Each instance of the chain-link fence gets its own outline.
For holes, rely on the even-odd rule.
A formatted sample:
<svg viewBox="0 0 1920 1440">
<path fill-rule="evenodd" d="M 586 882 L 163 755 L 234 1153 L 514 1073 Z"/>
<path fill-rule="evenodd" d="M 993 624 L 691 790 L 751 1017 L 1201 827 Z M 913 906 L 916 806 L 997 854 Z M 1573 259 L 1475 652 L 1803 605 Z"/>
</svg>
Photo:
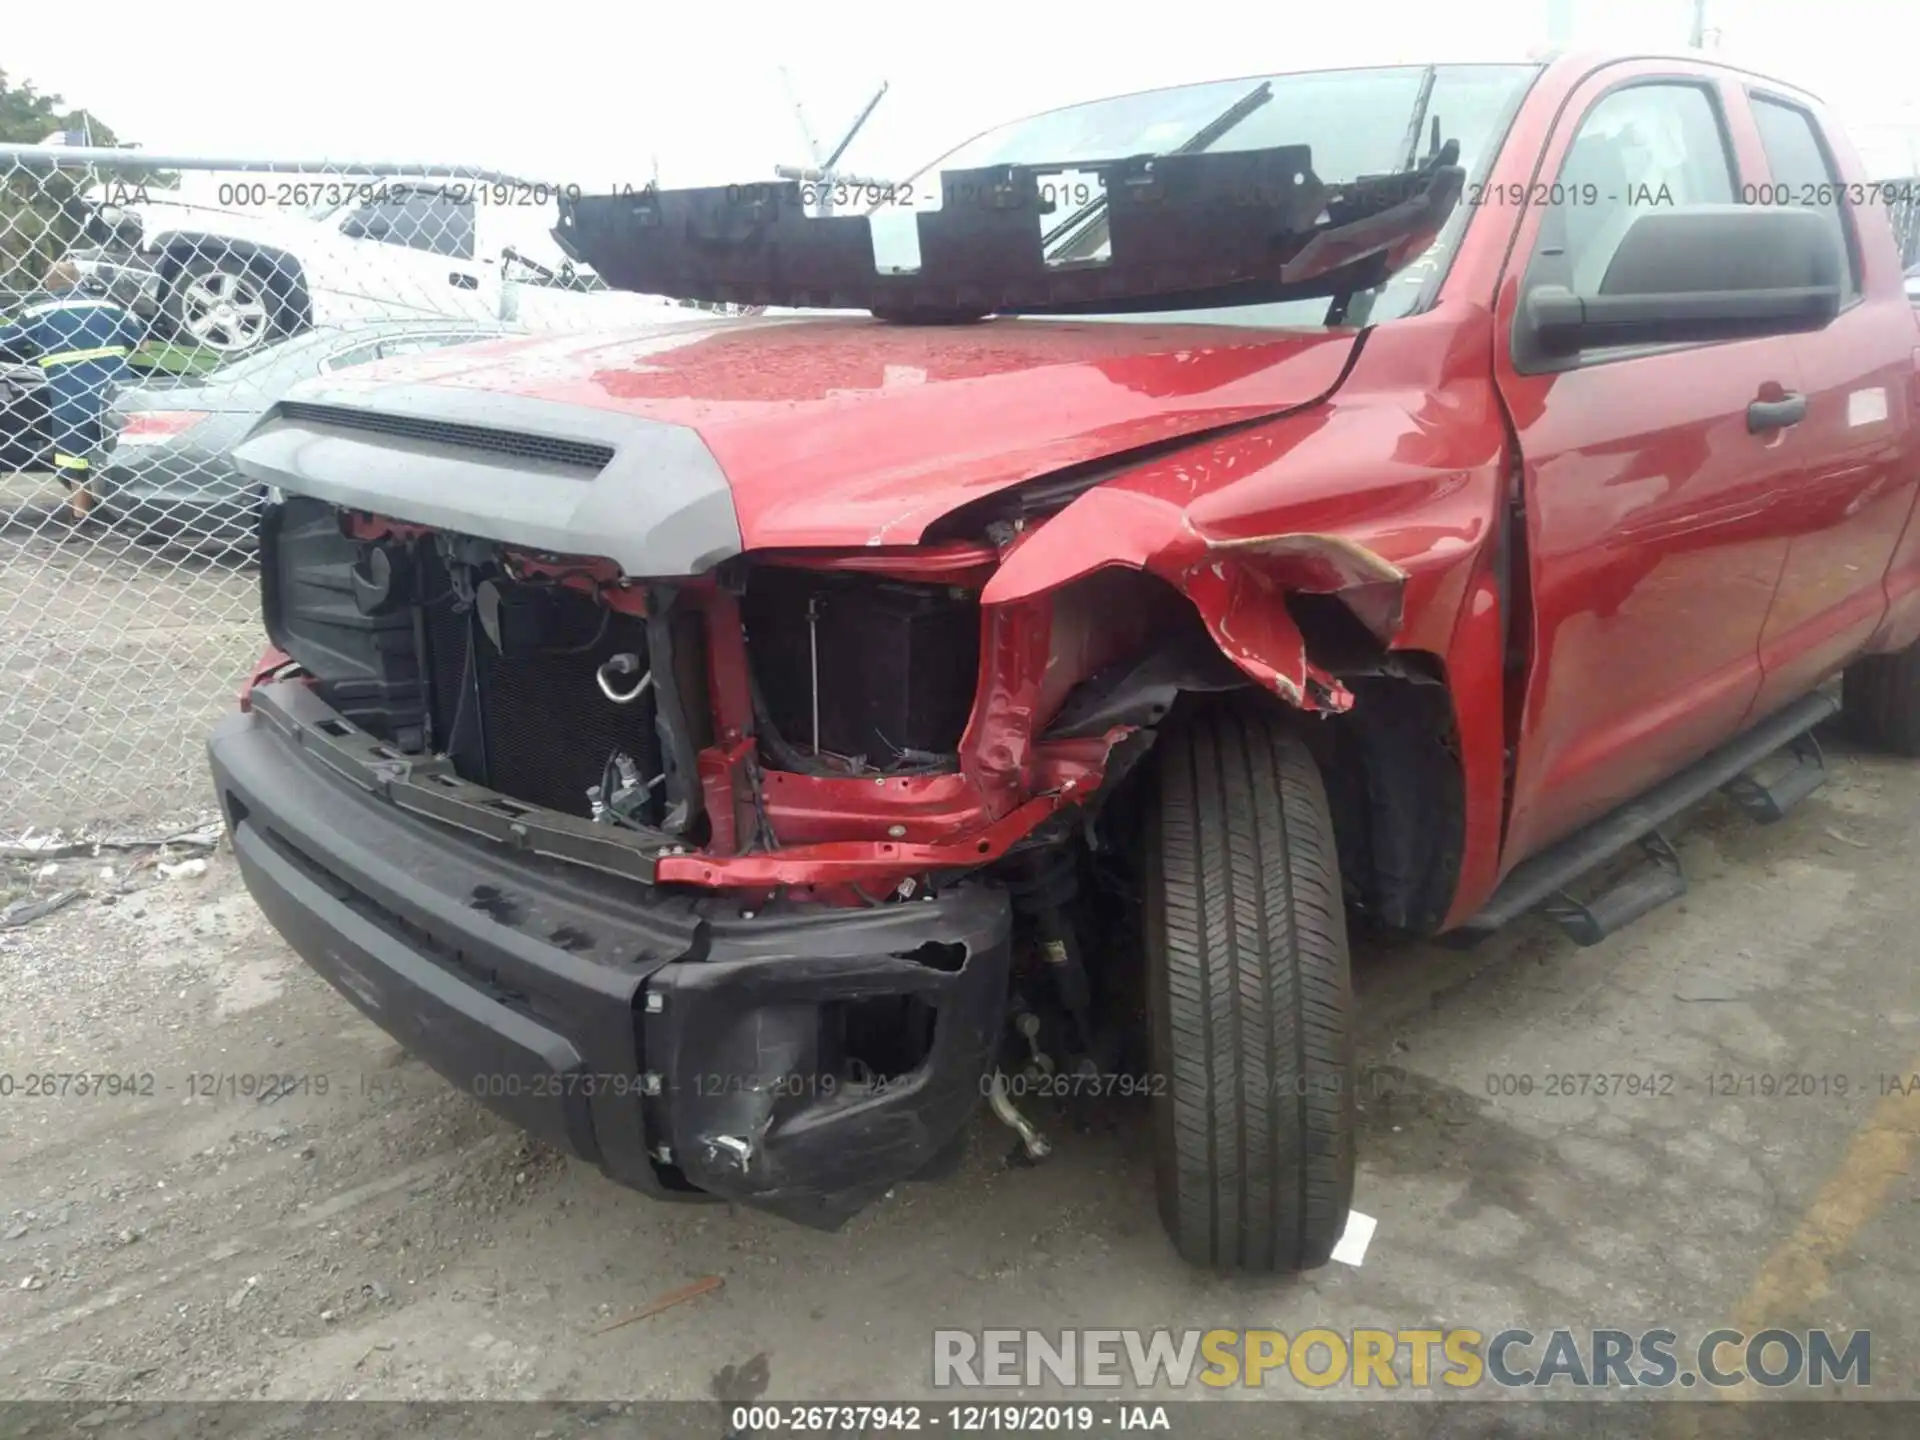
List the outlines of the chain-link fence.
<svg viewBox="0 0 1920 1440">
<path fill-rule="evenodd" d="M 264 165 L 127 152 L 0 146 L 0 638 L 0 837 L 31 827 L 165 820 L 205 804 L 203 738 L 262 649 L 252 531 L 260 495 L 231 465 L 230 449 L 266 407 L 299 380 L 409 352 L 478 343 L 505 333 L 589 328 L 687 314 L 665 300 L 613 291 L 565 259 L 549 234 L 565 187 L 447 166 Z"/>
</svg>

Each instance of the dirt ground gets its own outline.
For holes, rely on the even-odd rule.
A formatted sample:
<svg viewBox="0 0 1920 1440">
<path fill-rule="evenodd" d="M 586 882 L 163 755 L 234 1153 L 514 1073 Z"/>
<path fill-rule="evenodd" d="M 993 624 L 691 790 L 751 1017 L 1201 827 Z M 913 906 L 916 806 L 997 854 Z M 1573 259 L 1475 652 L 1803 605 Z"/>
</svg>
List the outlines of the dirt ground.
<svg viewBox="0 0 1920 1440">
<path fill-rule="evenodd" d="M 214 540 L 195 544 L 142 542 L 124 526 L 93 516 L 75 525 L 60 485 L 49 475 L 0 475 L 0 774 L 0 838 L 16 837 L 27 825 L 85 824 L 145 830 L 211 801 L 202 758 L 206 730 L 232 705 L 242 678 L 263 649 L 257 572 L 244 548 Z"/>
<path fill-rule="evenodd" d="M 1715 800 L 1679 846 L 1694 886 L 1688 897 L 1587 951 L 1532 920 L 1469 952 L 1424 945 L 1359 954 L 1365 1130 L 1356 1206 L 1379 1220 L 1363 1265 L 1268 1281 L 1198 1275 L 1174 1258 L 1155 1217 L 1144 1109 L 1123 1102 L 1070 1111 L 1035 1108 L 1057 1151 L 1036 1169 L 1009 1165 L 1010 1134 L 983 1114 L 959 1176 L 940 1185 L 906 1185 L 837 1234 L 816 1233 L 726 1205 L 655 1205 L 526 1140 L 403 1053 L 298 961 L 263 922 L 223 850 L 200 877 L 143 878 L 123 896 L 124 862 L 111 857 L 10 872 L 16 893 L 85 886 L 90 898 L 0 939 L 0 1075 L 17 1077 L 0 1123 L 0 1397 L 698 1398 L 763 1366 L 771 1398 L 930 1395 L 933 1327 L 1477 1326 L 1668 1328 L 1696 1336 L 1718 1325 L 1872 1328 L 1876 1395 L 1920 1398 L 1920 1188 L 1912 1164 L 1920 1100 L 1883 1097 L 1881 1078 L 1920 1071 L 1920 895 L 1911 858 L 1920 839 L 1920 767 L 1835 748 L 1833 780 L 1780 824 L 1761 828 Z M 24 1077 L 38 1072 L 154 1075 L 154 1094 L 24 1097 Z M 1671 1088 L 1640 1097 L 1546 1094 L 1546 1076 L 1584 1071 L 1672 1075 Z M 722 1286 L 648 1319 L 602 1332 L 611 1319 L 708 1275 Z M 294 1092 L 261 1099 L 242 1077 L 296 1076 Z M 1765 1077 L 1845 1077 L 1792 1096 Z"/>
</svg>

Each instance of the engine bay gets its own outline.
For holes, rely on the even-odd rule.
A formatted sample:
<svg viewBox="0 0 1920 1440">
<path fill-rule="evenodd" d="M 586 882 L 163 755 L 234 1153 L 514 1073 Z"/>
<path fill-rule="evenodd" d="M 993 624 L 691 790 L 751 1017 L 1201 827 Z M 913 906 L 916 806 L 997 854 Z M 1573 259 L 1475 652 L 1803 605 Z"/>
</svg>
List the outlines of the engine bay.
<svg viewBox="0 0 1920 1440">
<path fill-rule="evenodd" d="M 343 717 L 408 756 L 444 756 L 460 778 L 532 806 L 704 846 L 731 840 L 733 816 L 715 817 L 699 789 L 700 756 L 724 737 L 754 736 L 757 769 L 823 779 L 955 776 L 979 677 L 982 625 L 977 592 L 960 585 L 736 561 L 699 587 L 632 583 L 598 563 L 519 555 L 496 543 L 401 526 L 366 525 L 321 502 L 297 497 L 280 506 L 263 544 L 264 606 L 273 642 L 301 665 Z M 738 629 L 743 661 L 731 685 L 714 675 L 710 645 L 716 604 Z M 764 813 L 744 817 L 744 833 L 768 832 Z"/>
<path fill-rule="evenodd" d="M 742 602 L 759 737 L 780 767 L 808 773 L 895 774 L 952 771 L 972 703 L 980 639 L 978 596 L 964 589 L 856 575 L 819 574 L 791 568 L 763 567 L 750 572 Z"/>
<path fill-rule="evenodd" d="M 388 789 L 437 788 L 433 813 L 462 823 L 448 802 L 465 800 L 468 827 L 511 845 L 655 883 L 708 879 L 706 913 L 779 914 L 822 904 L 870 908 L 933 898 L 981 871 L 1009 896 L 1018 938 L 1008 997 L 1010 1063 L 1035 1075 L 1119 1061 L 1114 1047 L 1138 1027 L 1110 1023 L 1135 1008 L 1125 973 L 1086 964 L 1089 947 L 1129 951 L 1135 888 L 1119 858 L 1091 853 L 1071 793 L 1112 736 L 1053 741 L 1068 766 L 1046 795 L 981 796 L 997 777 L 970 765 L 967 747 L 978 691 L 1019 681 L 1028 718 L 1049 658 L 1029 645 L 1011 647 L 1032 669 L 1013 678 L 997 673 L 977 588 L 939 578 L 734 560 L 698 584 L 634 583 L 598 562 L 522 554 L 496 543 L 377 520 L 298 496 L 281 503 L 262 527 L 263 600 L 270 636 L 343 722 L 325 741 L 375 758 L 357 777 Z M 928 1015 L 886 996 L 825 1012 L 821 1064 L 838 1082 L 911 1075 L 931 1045 Z M 1059 629 L 1081 671 L 1097 660 L 1084 618 Z M 1008 1102 L 994 1106 L 1034 1155 L 1045 1146 Z M 711 883 L 728 864 L 773 866 L 733 888 Z M 938 945 L 912 959 L 938 972 L 956 962 Z M 1111 584 L 1085 592 L 1085 616 L 1112 604 Z M 857 865 L 844 860 L 852 838 L 869 841 Z M 808 882 L 780 883 L 789 869 L 811 865 Z"/>
</svg>

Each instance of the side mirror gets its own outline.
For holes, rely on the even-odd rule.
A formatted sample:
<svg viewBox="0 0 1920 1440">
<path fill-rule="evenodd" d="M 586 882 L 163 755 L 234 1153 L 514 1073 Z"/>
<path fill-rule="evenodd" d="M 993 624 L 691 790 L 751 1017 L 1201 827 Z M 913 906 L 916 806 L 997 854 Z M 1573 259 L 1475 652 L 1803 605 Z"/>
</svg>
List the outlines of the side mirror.
<svg viewBox="0 0 1920 1440">
<path fill-rule="evenodd" d="M 1726 205 L 1649 211 L 1636 215 L 1623 234 L 1595 294 L 1580 294 L 1561 284 L 1535 284 L 1522 299 L 1520 322 L 1534 350 L 1548 356 L 1566 356 L 1593 347 L 1646 344 L 1698 343 L 1820 330 L 1840 312 L 1844 258 L 1831 216 L 1809 208 Z"/>
</svg>

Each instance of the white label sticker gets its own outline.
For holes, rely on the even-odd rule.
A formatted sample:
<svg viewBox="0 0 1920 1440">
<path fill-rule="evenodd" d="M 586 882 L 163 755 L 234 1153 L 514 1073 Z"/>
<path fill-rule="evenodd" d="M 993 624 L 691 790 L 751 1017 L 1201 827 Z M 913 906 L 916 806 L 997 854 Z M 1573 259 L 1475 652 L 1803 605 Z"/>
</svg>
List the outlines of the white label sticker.
<svg viewBox="0 0 1920 1440">
<path fill-rule="evenodd" d="M 1886 421 L 1889 413 L 1887 396 L 1884 388 L 1875 388 L 1850 392 L 1848 399 L 1848 421 L 1852 428 Z"/>
<path fill-rule="evenodd" d="M 1377 1225 L 1375 1218 L 1357 1211 L 1350 1210 L 1345 1230 L 1331 1253 L 1330 1259 L 1356 1268 L 1360 1266 Z"/>
</svg>

